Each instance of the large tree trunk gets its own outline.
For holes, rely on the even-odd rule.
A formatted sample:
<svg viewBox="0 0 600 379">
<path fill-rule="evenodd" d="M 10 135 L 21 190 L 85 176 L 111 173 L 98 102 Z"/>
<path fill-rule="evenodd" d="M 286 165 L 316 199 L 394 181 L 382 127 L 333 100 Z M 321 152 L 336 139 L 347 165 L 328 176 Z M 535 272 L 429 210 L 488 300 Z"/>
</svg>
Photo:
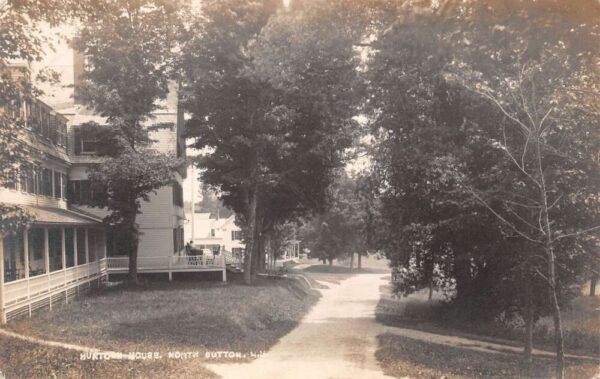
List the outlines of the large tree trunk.
<svg viewBox="0 0 600 379">
<path fill-rule="evenodd" d="M 598 274 L 594 274 L 591 279 L 590 282 L 590 289 L 589 296 L 592 297 L 596 296 L 596 288 L 599 277 L 599 275 Z"/>
<path fill-rule="evenodd" d="M 255 249 L 256 240 L 257 208 L 258 193 L 256 185 L 251 192 L 249 200 L 248 221 L 248 239 L 245 250 L 244 261 L 244 280 L 247 285 L 253 285 L 253 273 Z"/>
<path fill-rule="evenodd" d="M 354 253 L 351 254 L 350 265 L 350 270 L 353 270 L 354 266 Z"/>
<path fill-rule="evenodd" d="M 252 269 L 252 280 L 253 282 L 257 279 L 257 275 L 261 270 L 261 263 L 262 239 L 262 235 L 258 232 L 259 228 L 257 223 L 257 233 L 255 234 L 254 251 Z"/>
<path fill-rule="evenodd" d="M 358 254 L 357 269 L 361 269 L 362 267 L 362 254 L 360 251 Z"/>
<path fill-rule="evenodd" d="M 428 286 L 429 288 L 428 297 L 428 301 L 431 301 L 432 299 L 434 287 L 433 281 L 433 277 L 432 276 L 429 280 Z"/>
</svg>

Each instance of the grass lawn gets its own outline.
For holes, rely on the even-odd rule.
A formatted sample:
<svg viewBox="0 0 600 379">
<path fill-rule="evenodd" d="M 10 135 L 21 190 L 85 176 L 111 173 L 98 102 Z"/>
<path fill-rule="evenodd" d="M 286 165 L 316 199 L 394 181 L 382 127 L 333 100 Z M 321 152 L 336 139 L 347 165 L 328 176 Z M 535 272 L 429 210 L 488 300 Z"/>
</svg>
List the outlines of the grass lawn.
<svg viewBox="0 0 600 379">
<path fill-rule="evenodd" d="M 379 348 L 376 355 L 385 374 L 398 378 L 444 378 L 448 379 L 471 378 L 551 378 L 553 374 L 554 363 L 553 359 L 536 358 L 530 368 L 520 356 L 515 355 L 493 354 L 468 350 L 457 347 L 444 346 L 388 334 L 379 336 Z M 593 364 L 575 362 L 567 360 L 566 378 L 580 379 L 593 377 L 598 372 L 598 366 Z"/>
<path fill-rule="evenodd" d="M 46 347 L 12 338 L 0 336 L 0 377 L 13 378 L 45 379 L 50 378 L 140 378 L 149 377 L 172 378 L 190 377 L 199 378 L 215 378 L 215 375 L 198 364 L 192 365 L 182 365 L 179 361 L 167 360 L 145 361 L 125 361 L 121 360 L 101 361 L 81 360 L 77 352 L 59 348 Z"/>
<path fill-rule="evenodd" d="M 335 264 L 331 266 L 327 264 L 321 264 L 315 258 L 306 263 L 312 263 L 311 265 L 301 270 L 296 270 L 292 269 L 292 272 L 296 272 L 304 274 L 310 278 L 320 281 L 329 283 L 338 284 L 342 281 L 358 274 L 371 273 L 375 273 L 388 274 L 390 271 L 387 260 L 382 259 L 378 260 L 372 257 L 363 257 L 362 262 L 362 268 L 357 270 L 356 265 L 353 270 L 349 270 L 349 259 L 346 260 L 345 264 Z M 355 257 L 355 265 L 357 264 Z"/>
<path fill-rule="evenodd" d="M 441 301 L 428 302 L 425 292 L 421 291 L 402 299 L 396 299 L 388 295 L 390 287 L 384 289 L 382 297 L 377 309 L 377 320 L 389 326 L 399 326 L 444 334 L 449 334 L 498 342 L 521 347 L 524 334 L 524 327 L 518 323 L 485 322 L 474 320 L 464 320 L 450 307 Z M 565 348 L 567 353 L 600 356 L 600 298 L 580 297 L 573 302 L 571 308 L 562 310 L 564 328 Z M 536 324 L 534 331 L 534 347 L 553 351 L 553 328 L 552 321 L 550 317 L 539 320 Z"/>
<path fill-rule="evenodd" d="M 170 351 L 196 351 L 200 353 L 200 361 L 205 360 L 204 353 L 208 351 L 231 351 L 245 353 L 257 353 L 268 350 L 281 337 L 293 329 L 318 298 L 318 293 L 295 279 L 261 279 L 254 287 L 231 283 L 226 284 L 194 281 L 150 282 L 135 288 L 117 287 L 100 290 L 53 311 L 40 313 L 29 319 L 16 320 L 8 324 L 7 328 L 16 332 L 41 338 L 77 344 L 95 348 L 127 353 L 134 351 L 155 351 L 165 355 Z M 10 344 L 0 347 L 4 356 L 10 356 L 18 346 Z M 60 357 L 68 360 L 70 355 L 61 353 Z"/>
</svg>

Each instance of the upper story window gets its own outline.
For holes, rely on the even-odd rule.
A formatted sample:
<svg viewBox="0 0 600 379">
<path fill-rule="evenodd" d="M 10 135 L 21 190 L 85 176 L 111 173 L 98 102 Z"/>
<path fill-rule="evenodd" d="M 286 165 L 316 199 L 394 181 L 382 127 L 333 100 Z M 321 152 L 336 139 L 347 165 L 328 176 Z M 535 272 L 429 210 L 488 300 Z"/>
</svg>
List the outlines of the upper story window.
<svg viewBox="0 0 600 379">
<path fill-rule="evenodd" d="M 234 240 L 242 240 L 242 235 L 241 231 L 237 230 L 232 230 L 231 235 L 231 239 Z"/>
<path fill-rule="evenodd" d="M 78 155 L 84 155 L 95 154 L 97 151 L 97 144 L 98 142 L 95 135 L 92 132 L 81 127 L 74 127 L 74 153 Z"/>
<path fill-rule="evenodd" d="M 61 173 L 57 171 L 54 171 L 54 197 L 59 199 L 61 198 L 62 186 L 62 180 Z"/>
<path fill-rule="evenodd" d="M 19 99 L 13 101 L 11 106 L 9 106 L 9 112 L 12 116 L 26 119 L 25 127 L 44 139 L 49 141 L 57 146 L 66 147 L 67 143 L 66 132 L 66 122 L 61 116 L 57 114 L 48 106 L 37 100 L 28 100 L 22 101 Z"/>
<path fill-rule="evenodd" d="M 41 177 L 42 177 L 40 194 L 47 196 L 52 196 L 53 194 L 52 181 L 52 172 L 51 170 L 47 168 L 43 168 Z"/>
<path fill-rule="evenodd" d="M 67 191 L 68 179 L 66 174 L 61 174 L 61 192 L 62 198 L 63 200 L 67 200 Z"/>
<path fill-rule="evenodd" d="M 89 180 L 74 180 L 68 182 L 68 199 L 70 203 L 83 205 L 92 203 L 93 201 L 97 201 L 106 194 L 106 190 L 102 188 L 98 185 L 92 185 Z"/>
<path fill-rule="evenodd" d="M 23 164 L 19 170 L 14 170 L 4 187 L 28 193 L 53 197 L 57 199 L 66 199 L 66 190 L 67 176 L 63 172 L 42 167 L 38 167 L 31 164 Z"/>
<path fill-rule="evenodd" d="M 181 207 L 183 207 L 183 189 L 180 183 L 177 182 L 173 182 L 172 186 L 173 190 L 173 205 Z"/>
</svg>

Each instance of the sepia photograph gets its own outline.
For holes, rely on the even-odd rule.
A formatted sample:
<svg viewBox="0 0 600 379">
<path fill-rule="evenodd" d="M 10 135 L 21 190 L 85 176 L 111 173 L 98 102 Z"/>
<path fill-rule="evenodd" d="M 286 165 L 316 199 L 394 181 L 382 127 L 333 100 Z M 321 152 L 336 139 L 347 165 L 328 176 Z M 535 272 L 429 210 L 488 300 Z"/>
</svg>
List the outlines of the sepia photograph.
<svg viewBox="0 0 600 379">
<path fill-rule="evenodd" d="M 133 379 L 141 378 L 272 379 L 600 379 L 600 0 L 0 0 L 0 379 Z"/>
</svg>

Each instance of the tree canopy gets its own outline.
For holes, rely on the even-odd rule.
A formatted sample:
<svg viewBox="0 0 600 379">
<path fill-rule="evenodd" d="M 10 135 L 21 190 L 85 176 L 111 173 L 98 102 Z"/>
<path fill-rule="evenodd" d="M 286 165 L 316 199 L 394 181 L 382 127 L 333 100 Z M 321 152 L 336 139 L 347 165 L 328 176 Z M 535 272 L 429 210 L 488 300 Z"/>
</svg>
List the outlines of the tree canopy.
<svg viewBox="0 0 600 379">
<path fill-rule="evenodd" d="M 224 203 L 238 213 L 249 231 L 246 237 L 246 273 L 248 283 L 256 270 L 251 258 L 263 255 L 257 253 L 260 236 L 274 226 L 323 206 L 333 169 L 340 166 L 344 148 L 351 144 L 350 129 L 354 94 L 349 86 L 355 79 L 356 56 L 352 50 L 352 35 L 347 28 L 339 28 L 333 8 L 327 1 L 286 9 L 280 1 L 209 1 L 203 4 L 203 16 L 193 28 L 196 32 L 184 49 L 182 63 L 186 76 L 186 108 L 192 113 L 187 125 L 189 137 L 195 138 L 194 148 L 210 150 L 197 163 L 203 168 L 202 181 L 220 190 Z M 282 61 L 282 56 L 289 56 L 290 60 Z"/>
</svg>

